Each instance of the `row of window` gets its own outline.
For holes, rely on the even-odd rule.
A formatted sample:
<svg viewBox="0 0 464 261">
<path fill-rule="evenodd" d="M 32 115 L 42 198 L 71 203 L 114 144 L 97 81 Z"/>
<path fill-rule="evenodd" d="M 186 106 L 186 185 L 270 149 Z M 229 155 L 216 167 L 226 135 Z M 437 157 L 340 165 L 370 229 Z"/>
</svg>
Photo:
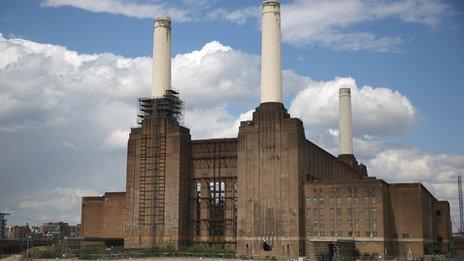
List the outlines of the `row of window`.
<svg viewBox="0 0 464 261">
<path fill-rule="evenodd" d="M 343 190 L 344 190 L 348 192 L 349 193 L 357 193 L 359 189 L 360 190 L 364 191 L 366 193 L 371 194 L 375 192 L 375 189 L 371 187 L 366 187 L 368 186 L 362 188 L 362 189 L 358 187 L 347 187 L 346 190 L 344 189 L 346 188 L 334 187 L 330 187 L 330 192 L 338 192 L 336 193 L 343 192 Z M 314 193 L 321 193 L 323 192 L 323 188 L 319 187 L 320 188 L 315 188 L 313 189 Z"/>
<path fill-rule="evenodd" d="M 306 211 L 306 215 L 309 216 L 323 216 L 325 212 L 326 212 L 324 208 L 307 208 Z M 360 215 L 362 210 L 358 208 L 347 208 L 346 210 L 346 214 L 349 215 Z M 375 208 L 369 209 L 371 208 L 364 208 L 363 213 L 367 216 L 372 215 L 376 215 L 377 213 L 377 208 L 373 207 Z M 328 212 L 328 214 L 333 215 L 337 214 L 338 215 L 343 215 L 343 212 L 341 208 L 330 208 Z"/>
<path fill-rule="evenodd" d="M 351 237 L 360 237 L 361 235 L 360 231 L 351 231 L 345 232 L 335 231 L 331 231 L 327 236 L 337 237 L 346 237 L 344 236 Z M 325 231 L 308 231 L 307 234 L 307 236 L 315 236 L 322 237 L 326 236 Z M 376 231 L 365 231 L 364 235 L 367 237 L 376 237 L 380 234 Z"/>
<path fill-rule="evenodd" d="M 366 226 L 367 227 L 374 226 L 372 227 L 377 227 L 378 223 L 377 220 L 374 220 L 361 222 L 358 220 L 354 220 L 345 221 L 339 220 L 336 222 L 337 226 L 342 226 L 346 224 L 350 227 L 356 226 L 357 227 L 361 224 Z M 310 220 L 306 222 L 306 223 L 308 227 L 323 227 L 326 223 L 331 227 L 335 227 L 335 221 L 333 220 L 326 222 L 323 220 L 314 220 L 312 221 Z"/>
<path fill-rule="evenodd" d="M 307 197 L 306 199 L 306 203 L 309 204 L 324 204 L 324 197 Z M 351 204 L 353 203 L 356 204 L 360 203 L 360 198 L 357 196 L 352 197 L 350 196 L 346 198 L 346 203 Z M 363 200 L 365 204 L 374 203 L 378 202 L 375 196 L 365 196 Z M 329 199 L 329 203 L 332 204 L 336 204 L 334 203 L 341 204 L 342 202 L 342 197 L 330 197 Z"/>
</svg>

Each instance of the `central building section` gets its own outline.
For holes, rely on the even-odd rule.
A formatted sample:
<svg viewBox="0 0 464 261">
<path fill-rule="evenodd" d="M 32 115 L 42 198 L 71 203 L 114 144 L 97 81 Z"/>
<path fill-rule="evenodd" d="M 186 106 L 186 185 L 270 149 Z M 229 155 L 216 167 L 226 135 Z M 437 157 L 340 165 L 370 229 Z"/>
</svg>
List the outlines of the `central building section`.
<svg viewBox="0 0 464 261">
<path fill-rule="evenodd" d="M 291 118 L 281 103 L 262 103 L 253 114 L 253 120 L 241 124 L 238 137 L 238 191 L 240 196 L 238 200 L 238 220 L 237 255 L 260 256 L 272 255 L 268 251 L 277 256 L 304 256 L 302 245 L 304 241 L 304 213 L 298 210 L 304 207 L 304 193 L 302 185 L 305 177 L 304 152 L 305 137 L 302 123 L 299 119 Z"/>
<path fill-rule="evenodd" d="M 304 216 L 299 209 L 303 208 L 304 191 L 301 185 L 304 181 L 305 173 L 303 160 L 305 139 L 303 124 L 299 119 L 291 118 L 282 104 L 281 36 L 280 27 L 281 22 L 280 3 L 275 0 L 268 0 L 263 3 L 262 10 L 262 40 L 261 75 L 261 104 L 255 111 L 251 121 L 241 123 L 238 136 L 238 191 L 240 196 L 238 200 L 238 219 L 237 254 L 249 256 L 264 256 L 271 255 L 284 256 L 304 256 Z"/>
</svg>

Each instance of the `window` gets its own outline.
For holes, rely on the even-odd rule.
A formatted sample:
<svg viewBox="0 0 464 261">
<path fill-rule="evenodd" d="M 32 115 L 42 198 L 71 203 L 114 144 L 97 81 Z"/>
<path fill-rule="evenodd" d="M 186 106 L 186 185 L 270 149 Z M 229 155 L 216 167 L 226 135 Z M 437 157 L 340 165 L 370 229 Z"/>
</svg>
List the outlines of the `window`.
<svg viewBox="0 0 464 261">
<path fill-rule="evenodd" d="M 337 208 L 337 215 L 341 215 L 341 208 Z"/>
<path fill-rule="evenodd" d="M 320 227 L 324 227 L 324 222 L 322 219 L 319 223 Z"/>
<path fill-rule="evenodd" d="M 368 208 L 367 209 L 366 207 L 364 212 L 366 216 L 368 216 L 370 212 Z"/>
<path fill-rule="evenodd" d="M 439 210 L 436 211 L 436 216 L 441 216 L 441 211 Z"/>
<path fill-rule="evenodd" d="M 322 197 L 319 198 L 320 204 L 323 204 L 324 200 L 324 198 Z"/>
<path fill-rule="evenodd" d="M 358 227 L 359 225 L 359 220 L 355 220 L 355 226 Z"/>
<path fill-rule="evenodd" d="M 367 205 L 369 202 L 369 198 L 367 195 L 364 199 L 364 201 Z"/>
<path fill-rule="evenodd" d="M 307 204 L 311 204 L 311 197 L 306 197 L 306 202 Z"/>
<path fill-rule="evenodd" d="M 365 232 L 366 237 L 372 236 L 370 235 L 372 234 L 368 231 Z"/>
<path fill-rule="evenodd" d="M 401 235 L 403 236 L 401 237 L 405 238 L 409 238 L 409 234 L 407 233 L 405 233 Z"/>
<path fill-rule="evenodd" d="M 376 197 L 374 196 L 372 197 L 371 198 L 372 203 L 376 203 Z"/>
<path fill-rule="evenodd" d="M 324 235 L 324 231 L 322 231 L 318 234 L 323 237 L 326 235 Z"/>
<path fill-rule="evenodd" d="M 331 231 L 331 236 L 335 236 L 335 231 Z"/>
<path fill-rule="evenodd" d="M 350 215 L 354 214 L 352 212 L 352 208 L 348 208 L 347 210 L 347 214 Z"/>
<path fill-rule="evenodd" d="M 359 209 L 357 208 L 354 209 L 354 214 L 357 215 L 361 214 L 360 213 Z"/>
<path fill-rule="evenodd" d="M 377 237 L 378 235 L 379 234 L 375 231 L 373 231 L 372 234 L 373 237 Z"/>
<path fill-rule="evenodd" d="M 437 241 L 438 243 L 442 243 L 443 242 L 443 238 L 441 237 L 437 237 Z"/>
<path fill-rule="evenodd" d="M 350 204 L 352 203 L 352 198 L 350 197 L 347 198 L 347 203 L 351 203 Z"/>
<path fill-rule="evenodd" d="M 372 223 L 373 227 L 377 227 L 377 221 L 374 220 Z"/>
<path fill-rule="evenodd" d="M 374 216 L 377 212 L 377 209 L 376 208 L 372 208 L 372 213 Z"/>
<path fill-rule="evenodd" d="M 353 237 L 353 232 L 352 231 L 348 231 L 348 235 L 349 237 Z"/>
</svg>

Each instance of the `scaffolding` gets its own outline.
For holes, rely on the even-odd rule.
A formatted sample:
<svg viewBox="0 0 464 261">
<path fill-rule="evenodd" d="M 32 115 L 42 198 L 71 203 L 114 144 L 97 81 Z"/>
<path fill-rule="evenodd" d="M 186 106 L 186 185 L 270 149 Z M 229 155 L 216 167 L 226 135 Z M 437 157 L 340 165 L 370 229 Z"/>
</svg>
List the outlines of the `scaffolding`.
<svg viewBox="0 0 464 261">
<path fill-rule="evenodd" d="M 216 140 L 193 141 L 192 155 L 194 174 L 190 179 L 191 193 L 189 198 L 192 208 L 190 213 L 191 235 L 194 237 L 192 243 L 221 247 L 225 249 L 236 249 L 236 241 L 231 238 L 236 238 L 237 232 L 237 176 L 229 171 L 237 167 L 237 139 L 218 139 Z"/>
<path fill-rule="evenodd" d="M 462 239 L 463 237 L 464 239 L 464 218 L 463 203 L 462 184 L 462 177 L 460 176 L 458 176 L 458 190 L 459 208 L 460 224 L 459 231 Z"/>
<path fill-rule="evenodd" d="M 181 118 L 183 106 L 183 102 L 179 98 L 179 93 L 173 90 L 167 90 L 165 94 L 162 98 L 139 98 L 138 101 L 138 114 L 137 112 L 138 119 L 137 123 L 140 125 L 143 119 L 150 117 L 159 118 L 165 118 L 170 120 L 170 124 L 176 125 L 181 123 Z"/>
<path fill-rule="evenodd" d="M 137 124 L 146 126 L 146 131 L 141 138 L 141 153 L 140 176 L 139 224 L 149 230 L 149 235 L 155 236 L 155 242 L 161 238 L 164 232 L 165 194 L 166 182 L 166 133 L 171 126 L 180 125 L 183 106 L 182 102 L 178 96 L 178 92 L 171 90 L 167 90 L 164 96 L 160 98 L 138 98 L 138 119 Z"/>
</svg>

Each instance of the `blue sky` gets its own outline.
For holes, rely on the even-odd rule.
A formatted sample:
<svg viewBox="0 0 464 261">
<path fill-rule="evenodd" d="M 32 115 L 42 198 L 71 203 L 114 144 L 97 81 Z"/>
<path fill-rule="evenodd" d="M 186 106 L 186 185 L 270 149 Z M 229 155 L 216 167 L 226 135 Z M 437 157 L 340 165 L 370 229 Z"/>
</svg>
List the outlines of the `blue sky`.
<svg viewBox="0 0 464 261">
<path fill-rule="evenodd" d="M 105 0 L 100 2 L 84 0 L 2 0 L 0 4 L 0 29 L 3 45 L 2 59 L 23 53 L 10 64 L 17 63 L 17 67 L 0 67 L 0 89 L 6 101 L 24 101 L 0 113 L 0 145 L 9 150 L 0 154 L 1 174 L 17 186 L 23 181 L 31 183 L 9 196 L 0 195 L 0 208 L 13 212 L 12 222 L 40 222 L 46 219 L 64 219 L 74 222 L 78 211 L 78 199 L 82 194 L 124 189 L 124 139 L 135 118 L 136 97 L 148 94 L 150 62 L 152 43 L 152 16 L 168 13 L 173 17 L 172 49 L 175 67 L 186 75 L 192 71 L 199 74 L 190 82 L 179 75 L 173 82 L 186 96 L 186 125 L 191 128 L 193 136 L 199 138 L 234 134 L 233 127 L 227 124 L 247 117 L 243 114 L 258 105 L 256 73 L 259 69 L 260 40 L 259 1 L 214 0 L 144 1 L 125 1 Z M 336 122 L 333 92 L 327 97 L 324 90 L 333 90 L 342 83 L 354 85 L 359 91 L 359 100 L 354 102 L 356 140 L 358 155 L 371 168 L 371 174 L 393 182 L 405 181 L 424 182 L 439 197 L 455 202 L 454 184 L 455 176 L 464 173 L 464 150 L 462 108 L 464 73 L 463 1 L 385 1 L 355 0 L 341 1 L 283 0 L 283 64 L 287 77 L 284 81 L 285 105 L 294 115 L 303 119 L 310 139 L 336 154 Z M 113 78 L 99 82 L 89 91 L 83 91 L 87 86 L 77 85 L 70 89 L 59 85 L 87 69 L 92 72 L 103 67 L 117 75 L 121 72 L 135 83 L 117 95 L 97 89 L 106 84 L 113 89 Z M 82 107 L 102 109 L 101 100 L 114 104 L 124 118 L 109 121 L 115 115 L 100 113 L 109 127 L 90 131 L 95 121 L 94 116 L 68 116 L 68 112 Z M 59 56 L 75 50 L 79 62 L 85 54 L 96 55 L 94 65 L 54 75 L 53 67 L 48 71 L 47 58 L 57 62 L 57 71 L 61 68 Z M 46 203 L 45 198 L 54 196 L 70 199 L 55 208 L 57 215 L 45 214 L 39 207 Z M 64 118 L 73 119 L 76 129 L 83 128 L 80 132 L 70 132 L 70 125 L 57 123 L 51 127 L 45 123 L 58 121 Z M 212 67 L 203 74 L 194 64 L 198 59 L 205 62 L 211 61 Z M 17 96 L 24 79 L 26 96 L 35 101 L 30 105 Z M 207 127 L 195 125 L 197 117 L 219 111 L 223 116 L 204 116 Z M 214 87 L 222 84 L 238 90 L 229 96 Z M 130 67 L 116 70 L 114 65 L 123 60 L 130 63 Z M 74 182 L 64 178 L 75 175 L 89 179 Z M 27 77 L 37 73 L 43 81 L 33 81 Z M 205 84 L 211 84 L 209 91 L 195 92 Z M 46 48 L 44 44 L 66 49 L 56 51 Z M 41 107 L 40 101 L 54 102 L 46 108 Z M 13 192 L 0 185 L 0 193 Z M 217 74 L 215 79 L 207 78 L 206 73 Z M 54 91 L 61 94 L 53 97 L 45 96 Z M 356 118 L 366 115 L 356 127 Z M 38 171 L 34 177 L 29 173 L 31 168 Z M 42 85 L 58 86 L 52 91 Z M 240 89 L 250 86 L 249 94 Z M 27 159 L 20 162 L 19 155 L 25 155 Z M 111 176 L 114 182 L 102 183 Z M 43 57 L 42 66 L 34 64 Z M 405 172 L 404 176 L 392 173 Z M 46 177 L 46 182 L 36 176 Z"/>
</svg>

